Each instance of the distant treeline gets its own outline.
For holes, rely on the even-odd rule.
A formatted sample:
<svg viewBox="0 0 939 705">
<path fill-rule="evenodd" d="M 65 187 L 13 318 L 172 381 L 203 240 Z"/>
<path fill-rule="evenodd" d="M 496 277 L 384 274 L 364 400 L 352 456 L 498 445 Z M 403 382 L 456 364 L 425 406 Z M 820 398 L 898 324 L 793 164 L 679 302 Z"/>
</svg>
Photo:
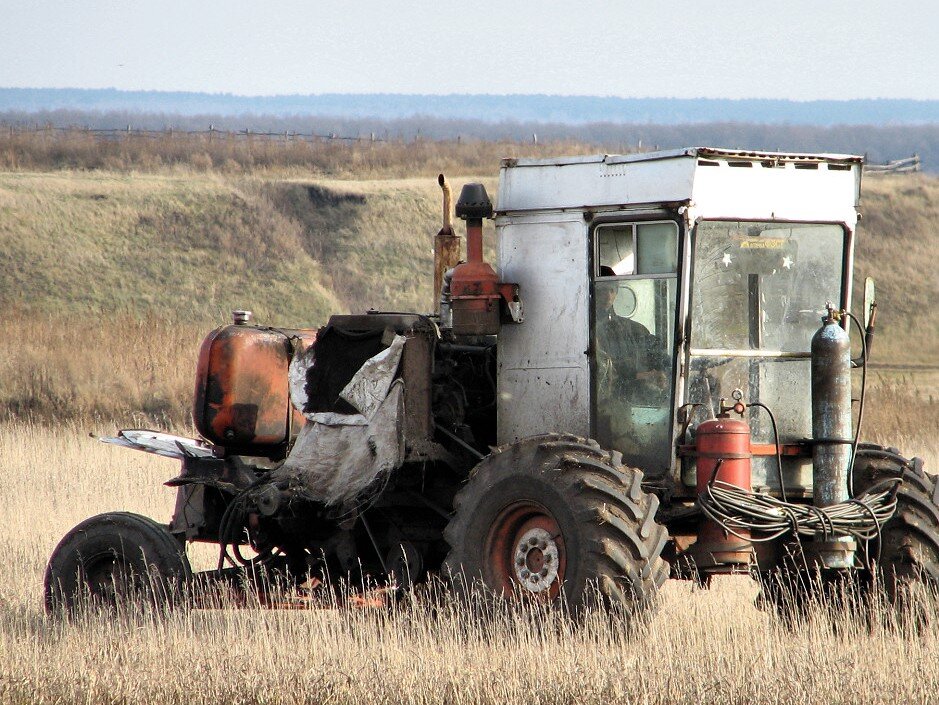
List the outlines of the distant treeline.
<svg viewBox="0 0 939 705">
<path fill-rule="evenodd" d="M 303 115 L 394 120 L 421 115 L 441 119 L 561 123 L 568 124 L 604 123 L 669 124 L 744 122 L 750 123 L 831 125 L 848 124 L 922 124 L 939 122 L 939 101 L 880 99 L 798 101 L 761 99 L 722 99 L 628 98 L 587 96 L 456 94 L 445 95 L 347 94 L 248 96 L 186 92 L 127 91 L 98 89 L 0 88 L 0 110 L 38 110 L 125 111 L 187 115 L 271 115 L 280 117 Z"/>
<path fill-rule="evenodd" d="M 208 130 L 210 126 L 220 130 L 329 135 L 408 143 L 417 141 L 510 142 L 523 144 L 576 143 L 596 151 L 610 153 L 707 145 L 760 150 L 851 153 L 865 155 L 871 163 L 882 163 L 919 154 L 924 171 L 939 172 L 939 124 L 870 126 L 866 125 L 821 126 L 756 124 L 737 122 L 682 124 L 629 124 L 602 122 L 579 125 L 558 123 L 466 120 L 414 117 L 391 120 L 300 116 L 285 117 L 253 115 L 187 115 L 118 111 L 110 112 L 56 110 L 52 111 L 0 111 L 0 124 L 11 126 L 71 126 L 98 129 L 180 130 L 195 131 Z"/>
</svg>

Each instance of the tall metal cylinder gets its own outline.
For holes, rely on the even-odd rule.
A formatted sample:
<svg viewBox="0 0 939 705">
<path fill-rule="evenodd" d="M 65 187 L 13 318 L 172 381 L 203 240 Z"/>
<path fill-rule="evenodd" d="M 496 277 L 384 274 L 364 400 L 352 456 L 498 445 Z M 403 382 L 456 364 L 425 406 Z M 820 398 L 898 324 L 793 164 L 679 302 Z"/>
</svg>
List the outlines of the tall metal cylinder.
<svg viewBox="0 0 939 705">
<path fill-rule="evenodd" d="M 852 418 L 851 408 L 850 343 L 849 336 L 830 312 L 811 340 L 811 382 L 814 482 L 813 499 L 815 506 L 824 507 L 849 500 L 848 480 L 851 458 Z"/>
</svg>

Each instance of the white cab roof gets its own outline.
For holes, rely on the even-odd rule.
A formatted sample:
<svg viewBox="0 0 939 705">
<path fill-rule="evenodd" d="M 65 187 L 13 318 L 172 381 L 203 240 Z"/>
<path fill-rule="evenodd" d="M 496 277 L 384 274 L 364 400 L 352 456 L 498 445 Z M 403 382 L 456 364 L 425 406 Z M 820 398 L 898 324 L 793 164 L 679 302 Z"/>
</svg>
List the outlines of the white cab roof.
<svg viewBox="0 0 939 705">
<path fill-rule="evenodd" d="M 502 214 L 550 210 L 611 208 L 636 206 L 687 205 L 695 217 L 812 220 L 829 220 L 854 224 L 859 193 L 862 157 L 853 155 L 768 152 L 699 147 L 675 150 L 623 155 L 598 155 L 544 159 L 506 159 L 502 161 L 497 210 Z"/>
</svg>

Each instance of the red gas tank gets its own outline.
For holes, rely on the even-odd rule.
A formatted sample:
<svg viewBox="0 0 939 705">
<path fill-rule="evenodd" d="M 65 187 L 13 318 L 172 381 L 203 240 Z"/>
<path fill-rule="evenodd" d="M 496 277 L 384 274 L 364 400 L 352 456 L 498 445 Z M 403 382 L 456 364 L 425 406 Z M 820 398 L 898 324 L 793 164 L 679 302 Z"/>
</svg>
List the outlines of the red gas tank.
<svg viewBox="0 0 939 705">
<path fill-rule="evenodd" d="M 751 446 L 749 425 L 744 421 L 722 416 L 699 424 L 696 433 L 696 464 L 697 492 L 701 494 L 712 479 L 733 485 L 747 490 L 751 490 Z M 735 530 L 739 536 L 735 536 L 710 519 L 703 517 L 700 523 L 698 539 L 693 550 L 697 566 L 705 575 L 716 572 L 733 572 L 736 566 L 743 566 L 751 561 L 752 545 L 749 541 L 749 532 L 745 530 Z"/>
<path fill-rule="evenodd" d="M 283 454 L 287 444 L 305 423 L 304 417 L 292 406 L 289 396 L 288 369 L 292 357 L 314 343 L 317 331 L 308 329 L 275 329 L 241 323 L 217 328 L 205 338 L 200 349 L 195 384 L 193 416 L 197 430 L 210 442 L 224 446 L 229 453 L 275 457 Z"/>
<path fill-rule="evenodd" d="M 721 417 L 703 422 L 697 427 L 695 444 L 697 459 L 696 471 L 698 492 L 702 491 L 707 483 L 711 481 L 719 461 L 720 466 L 715 479 L 746 489 L 751 489 L 751 462 L 750 429 L 748 424 L 742 420 Z"/>
</svg>

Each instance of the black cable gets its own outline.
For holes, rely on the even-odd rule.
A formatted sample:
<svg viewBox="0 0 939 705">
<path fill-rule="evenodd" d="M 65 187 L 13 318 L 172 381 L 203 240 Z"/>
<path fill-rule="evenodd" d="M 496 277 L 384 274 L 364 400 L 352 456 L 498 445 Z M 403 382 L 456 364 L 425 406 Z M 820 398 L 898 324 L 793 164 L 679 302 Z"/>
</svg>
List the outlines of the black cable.
<svg viewBox="0 0 939 705">
<path fill-rule="evenodd" d="M 388 574 L 388 570 L 383 556 L 370 526 L 363 513 L 359 517 L 360 520 L 371 542 L 382 569 L 383 573 L 387 576 Z"/>
<path fill-rule="evenodd" d="M 854 472 L 860 433 L 862 423 L 865 404 L 867 371 L 868 361 L 868 353 L 865 336 L 865 332 L 859 320 L 854 315 L 849 312 L 845 311 L 844 315 L 848 316 L 856 325 L 859 331 L 862 349 L 862 378 L 857 421 L 852 449 L 851 462 L 848 475 L 848 487 L 850 496 L 854 497 Z"/>
<path fill-rule="evenodd" d="M 699 496 L 698 503 L 703 513 L 730 534 L 757 543 L 775 540 L 788 533 L 813 537 L 820 534 L 825 538 L 847 534 L 865 542 L 879 537 L 882 527 L 896 512 L 896 491 L 901 478 L 889 478 L 874 484 L 860 497 L 839 504 L 823 507 L 783 502 L 767 494 L 753 492 L 719 480 L 710 481 Z M 761 536 L 745 536 L 738 531 L 756 532 Z"/>
<path fill-rule="evenodd" d="M 238 562 L 228 554 L 228 545 L 232 542 L 228 539 L 232 533 L 232 528 L 235 523 L 236 511 L 240 513 L 243 509 L 243 505 L 247 500 L 249 492 L 267 481 L 267 477 L 261 477 L 247 487 L 235 494 L 225 509 L 219 523 L 219 545 L 220 549 L 217 570 L 221 574 L 226 558 L 234 567 L 238 567 Z M 241 523 L 242 518 L 239 513 L 237 523 Z"/>
<path fill-rule="evenodd" d="M 774 434 L 775 452 L 777 463 L 778 476 L 780 487 L 780 491 L 783 502 L 787 501 L 783 472 L 780 442 L 777 424 L 774 415 L 768 406 L 761 402 L 754 402 L 748 405 L 754 407 L 759 407 L 765 410 L 770 418 Z"/>
</svg>

